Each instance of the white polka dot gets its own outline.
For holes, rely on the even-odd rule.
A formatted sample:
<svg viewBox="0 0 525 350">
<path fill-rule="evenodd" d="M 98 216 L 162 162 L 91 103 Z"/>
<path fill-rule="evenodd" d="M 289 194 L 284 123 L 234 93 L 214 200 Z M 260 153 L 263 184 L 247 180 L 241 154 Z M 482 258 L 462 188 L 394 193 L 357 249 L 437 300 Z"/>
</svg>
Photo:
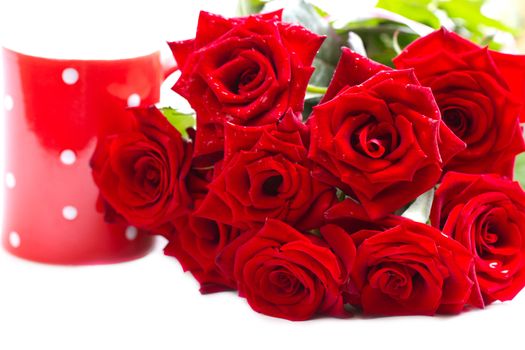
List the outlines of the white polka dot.
<svg viewBox="0 0 525 350">
<path fill-rule="evenodd" d="M 62 214 L 65 219 L 71 221 L 73 220 L 77 217 L 78 213 L 77 209 L 73 206 L 65 206 L 62 210 Z"/>
<path fill-rule="evenodd" d="M 7 172 L 5 176 L 5 178 L 6 186 L 11 189 L 15 187 L 16 185 L 16 179 L 13 173 L 9 172 Z"/>
<path fill-rule="evenodd" d="M 141 99 L 139 95 L 135 93 L 133 93 L 128 97 L 127 102 L 128 107 L 137 107 L 140 105 L 141 101 Z"/>
<path fill-rule="evenodd" d="M 125 235 L 127 240 L 131 241 L 135 240 L 138 234 L 138 230 L 136 227 L 132 226 L 128 226 L 125 231 Z"/>
<path fill-rule="evenodd" d="M 71 165 L 74 164 L 76 160 L 76 156 L 75 152 L 69 149 L 65 149 L 67 150 L 63 150 L 60 154 L 60 160 L 63 164 L 67 165 Z"/>
<path fill-rule="evenodd" d="M 13 248 L 17 248 L 19 247 L 21 242 L 20 237 L 18 233 L 14 231 L 10 232 L 8 237 L 9 241 L 9 243 Z"/>
<path fill-rule="evenodd" d="M 69 85 L 73 85 L 74 84 L 78 81 L 79 77 L 79 74 L 77 70 L 73 68 L 67 68 L 63 70 L 62 74 L 62 78 L 65 83 Z"/>
<path fill-rule="evenodd" d="M 4 106 L 5 110 L 10 111 L 13 109 L 14 105 L 14 103 L 12 97 L 9 95 L 5 95 L 4 100 Z"/>
</svg>

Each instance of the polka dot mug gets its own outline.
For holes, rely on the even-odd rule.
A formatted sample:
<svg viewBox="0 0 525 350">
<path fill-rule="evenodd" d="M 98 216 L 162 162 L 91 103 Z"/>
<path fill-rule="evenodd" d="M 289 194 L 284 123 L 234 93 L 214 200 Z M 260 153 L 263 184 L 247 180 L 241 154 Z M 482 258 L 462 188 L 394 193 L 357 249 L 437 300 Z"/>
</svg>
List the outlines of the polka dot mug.
<svg viewBox="0 0 525 350">
<path fill-rule="evenodd" d="M 118 130 L 129 112 L 125 108 L 158 103 L 161 83 L 165 72 L 158 52 L 132 58 L 97 60 L 54 59 L 27 55 L 8 49 L 2 49 L 4 70 L 5 90 L 3 98 L 6 154 L 4 181 L 4 217 L 2 231 L 2 244 L 9 252 L 23 258 L 41 262 L 61 264 L 92 264 L 117 262 L 137 258 L 147 253 L 152 243 L 151 238 L 132 226 L 105 223 L 102 214 L 96 210 L 98 191 L 92 179 L 89 163 L 98 136 Z"/>
</svg>

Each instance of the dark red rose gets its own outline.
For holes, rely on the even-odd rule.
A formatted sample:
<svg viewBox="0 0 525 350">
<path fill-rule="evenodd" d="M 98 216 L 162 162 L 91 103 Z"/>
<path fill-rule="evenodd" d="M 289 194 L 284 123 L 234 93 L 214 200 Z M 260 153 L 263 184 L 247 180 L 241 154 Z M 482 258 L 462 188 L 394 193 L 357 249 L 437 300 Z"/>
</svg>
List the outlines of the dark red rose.
<svg viewBox="0 0 525 350">
<path fill-rule="evenodd" d="M 232 289 L 236 289 L 236 282 L 231 278 L 231 274 L 224 274 L 217 264 L 217 258 L 225 248 L 240 236 L 241 231 L 228 225 L 197 216 L 192 213 L 178 218 L 174 221 L 175 231 L 168 237 L 169 242 L 164 251 L 165 255 L 176 257 L 183 267 L 184 271 L 190 271 L 200 284 L 200 290 L 202 294 Z M 198 207 L 199 202 L 195 203 Z"/>
<path fill-rule="evenodd" d="M 445 175 L 442 183 L 436 192 L 431 214 L 432 225 L 442 230 L 465 246 L 474 256 L 477 281 L 472 298 L 477 300 L 477 306 L 482 306 L 497 300 L 503 301 L 512 299 L 525 285 L 525 194 L 519 184 L 498 176 L 485 174 L 479 175 L 473 175 L 450 172 Z"/>
<path fill-rule="evenodd" d="M 249 304 L 255 311 L 272 316 L 295 320 L 306 320 L 318 314 L 324 314 L 340 317 L 350 316 L 343 308 L 342 288 L 347 282 L 354 258 L 355 250 L 352 240 L 345 231 L 334 225 L 328 225 L 321 228 L 322 239 L 312 235 L 306 236 L 281 221 L 269 219 L 263 228 L 244 244 L 239 247 L 236 253 L 234 271 L 238 286 L 240 296 L 246 297 Z M 340 258 L 332 251 L 331 246 L 345 252 Z"/>
<path fill-rule="evenodd" d="M 308 139 L 306 126 L 290 111 L 277 123 L 260 127 L 245 127 L 228 123 L 225 128 L 225 160 L 216 165 L 218 174 L 209 185 L 209 191 L 196 215 L 243 229 L 260 227 L 269 218 L 276 218 L 293 225 L 299 229 L 311 229 L 320 227 L 324 220 L 324 211 L 332 205 L 336 199 L 334 189 L 313 178 L 310 172 L 305 145 Z"/>
<path fill-rule="evenodd" d="M 357 247 L 356 258 L 346 296 L 347 301 L 354 305 L 362 308 L 365 314 L 386 315 L 410 315 L 414 314 L 431 315 L 438 313 L 459 313 L 469 301 L 473 282 L 473 260 L 471 254 L 458 242 L 431 226 L 415 222 L 405 218 L 391 215 L 378 221 L 368 221 L 363 218 L 355 218 L 347 213 L 332 213 L 328 215 L 337 221 L 349 232 Z"/>
<path fill-rule="evenodd" d="M 313 175 L 324 181 L 338 187 L 351 197 L 347 204 L 356 205 L 358 201 L 372 218 L 378 218 L 398 209 L 435 185 L 439 180 L 444 163 L 465 146 L 441 121 L 439 111 L 429 88 L 421 86 L 411 70 L 392 70 L 344 48 L 342 56 L 323 102 L 315 108 L 308 121 L 311 132 L 309 156 L 317 165 Z"/>
<path fill-rule="evenodd" d="M 185 181 L 189 196 L 190 196 L 193 202 L 201 200 L 205 197 L 208 192 L 208 184 L 212 181 L 214 174 L 215 169 L 213 167 L 201 168 L 196 167 L 193 162 L 192 165 L 186 176 Z M 197 208 L 197 205 L 192 206 Z"/>
<path fill-rule="evenodd" d="M 222 255 L 222 260 L 228 259 L 233 260 L 234 252 L 231 247 L 236 247 L 244 241 L 245 237 L 240 237 L 243 232 L 237 228 L 195 215 L 195 210 L 197 210 L 208 191 L 208 186 L 213 176 L 213 168 L 201 169 L 192 167 L 186 178 L 186 186 L 192 199 L 193 206 L 191 212 L 173 219 L 173 228 L 165 236 L 169 242 L 163 251 L 166 255 L 176 257 L 185 271 L 190 271 L 200 284 L 200 290 L 202 294 L 217 292 L 236 288 L 236 283 L 233 278 L 233 266 L 228 268 L 224 271 L 218 264 L 218 257 Z M 244 234 L 249 236 L 249 232 Z"/>
<path fill-rule="evenodd" d="M 522 111 L 525 94 L 525 85 L 523 81 L 525 74 L 525 56 L 515 56 L 492 52 L 473 43 L 444 28 L 411 43 L 394 61 L 397 68 L 413 68 L 422 85 L 431 87 L 444 121 L 456 135 L 467 144 L 467 148 L 455 156 L 446 166 L 446 170 L 459 171 L 469 173 L 496 173 L 512 177 L 515 156 L 525 150 L 525 146 L 519 125 L 519 116 L 525 117 Z"/>
<path fill-rule="evenodd" d="M 186 213 L 191 203 L 185 184 L 185 177 L 189 169 L 191 158 L 191 144 L 184 141 L 180 133 L 172 126 L 157 108 L 134 108 L 134 119 L 130 123 L 130 129 L 114 135 L 100 138 L 91 161 L 92 173 L 95 182 L 99 188 L 103 202 L 111 208 L 112 216 L 118 214 L 131 224 L 144 229 L 163 232 L 162 227 L 167 224 L 175 217 Z"/>
<path fill-rule="evenodd" d="M 205 12 L 201 12 L 195 39 L 170 43 L 171 48 L 182 73 L 173 90 L 186 98 L 197 113 L 197 135 L 195 149 L 195 157 L 205 156 L 204 162 L 209 163 L 219 159 L 223 149 L 223 127 L 225 122 L 241 125 L 262 125 L 275 123 L 290 107 L 295 113 L 302 110 L 306 87 L 313 70 L 311 64 L 324 38 L 313 33 L 300 26 L 281 22 L 281 11 L 247 17 L 228 19 Z"/>
</svg>

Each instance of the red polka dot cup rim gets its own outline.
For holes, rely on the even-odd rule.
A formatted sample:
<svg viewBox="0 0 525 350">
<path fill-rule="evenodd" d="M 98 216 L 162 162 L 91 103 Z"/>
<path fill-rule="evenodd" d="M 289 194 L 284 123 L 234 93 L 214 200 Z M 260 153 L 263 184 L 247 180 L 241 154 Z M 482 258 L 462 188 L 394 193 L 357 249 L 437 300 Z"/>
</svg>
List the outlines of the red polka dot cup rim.
<svg viewBox="0 0 525 350">
<path fill-rule="evenodd" d="M 10 1 L 5 3 L 2 13 L 10 15 L 2 16 L 0 23 L 0 33 L 2 46 L 11 50 L 28 55 L 47 58 L 89 60 L 109 60 L 131 58 L 145 56 L 159 50 L 164 43 L 158 27 L 154 24 L 157 20 L 155 13 L 159 11 L 158 5 L 154 4 L 141 7 L 119 2 L 112 2 L 95 0 L 87 2 L 77 2 L 69 4 L 61 1 L 31 1 L 31 11 L 27 10 L 27 2 Z M 24 17 L 24 21 L 19 20 Z"/>
<path fill-rule="evenodd" d="M 131 49 L 114 49 L 120 47 L 120 45 L 108 44 L 106 45 L 94 46 L 87 48 L 79 48 L 68 50 L 54 48 L 42 47 L 39 45 L 29 46 L 16 42 L 11 42 L 8 40 L 3 40 L 5 41 L 1 44 L 2 48 L 25 55 L 49 59 L 66 60 L 93 61 L 93 60 L 102 61 L 108 61 L 137 58 L 150 55 L 161 50 L 166 43 L 159 41 L 151 42 L 146 45 L 141 46 L 137 46 Z"/>
</svg>

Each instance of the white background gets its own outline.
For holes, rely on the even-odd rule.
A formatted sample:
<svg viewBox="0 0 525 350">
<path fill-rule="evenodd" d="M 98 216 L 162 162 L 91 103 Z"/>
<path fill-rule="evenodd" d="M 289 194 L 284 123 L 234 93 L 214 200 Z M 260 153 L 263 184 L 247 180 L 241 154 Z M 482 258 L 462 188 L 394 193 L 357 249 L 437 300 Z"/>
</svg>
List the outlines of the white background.
<svg viewBox="0 0 525 350">
<path fill-rule="evenodd" d="M 0 248 L 0 350 L 33 349 L 263 349 L 392 349 L 442 349 L 446 347 L 476 349 L 524 349 L 525 297 L 524 291 L 511 302 L 496 304 L 482 311 L 476 310 L 452 317 L 400 317 L 339 320 L 325 318 L 296 323 L 264 316 L 253 312 L 245 301 L 232 292 L 201 296 L 197 284 L 189 274 L 184 274 L 177 261 L 162 254 L 163 242 L 160 238 L 153 252 L 142 260 L 108 266 L 63 267 L 32 263 L 10 256 Z M 190 37 L 194 29 L 198 7 L 228 14 L 233 12 L 232 1 L 169 1 L 150 1 L 147 8 L 143 2 L 92 1 L 88 3 L 71 1 L 67 3 L 22 1 L 0 2 L 0 39 L 31 47 L 31 35 L 39 36 L 39 43 L 46 39 L 46 27 L 62 40 L 59 35 L 73 35 L 66 27 L 73 24 L 80 32 L 87 24 L 102 33 L 106 30 L 97 18 L 114 19 L 122 36 L 130 35 L 122 42 L 133 43 L 153 37 L 168 39 Z M 33 45 L 34 50 L 46 49 L 46 45 Z M 52 48 L 55 54 L 63 48 L 59 45 Z M 88 44 L 79 51 L 93 49 Z M 17 31 L 22 37 L 13 41 Z"/>
</svg>

